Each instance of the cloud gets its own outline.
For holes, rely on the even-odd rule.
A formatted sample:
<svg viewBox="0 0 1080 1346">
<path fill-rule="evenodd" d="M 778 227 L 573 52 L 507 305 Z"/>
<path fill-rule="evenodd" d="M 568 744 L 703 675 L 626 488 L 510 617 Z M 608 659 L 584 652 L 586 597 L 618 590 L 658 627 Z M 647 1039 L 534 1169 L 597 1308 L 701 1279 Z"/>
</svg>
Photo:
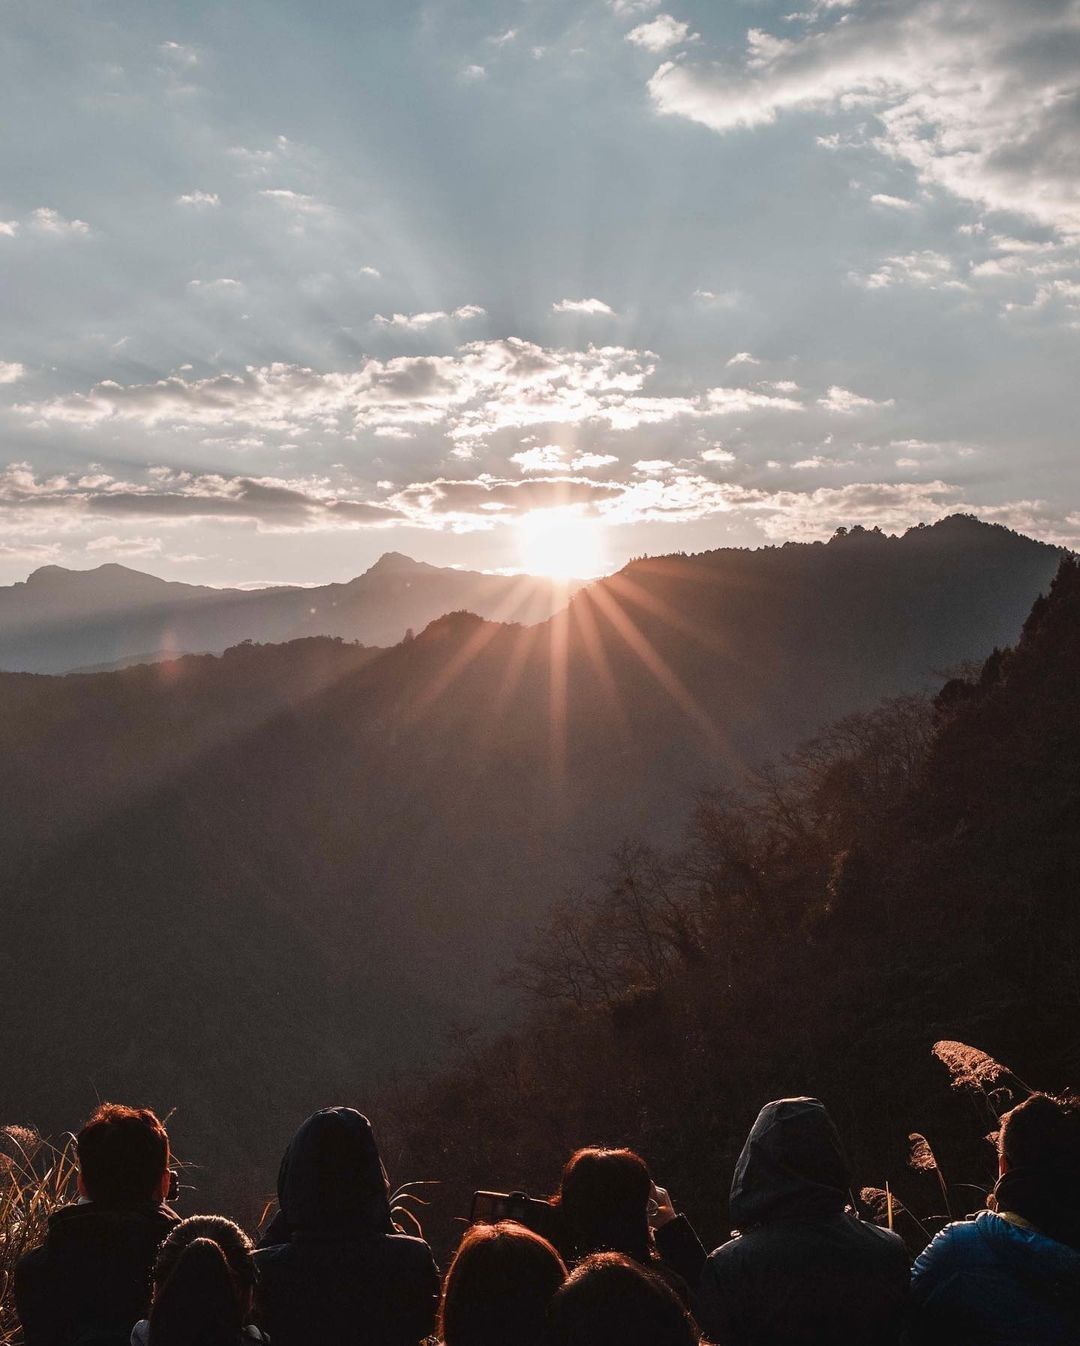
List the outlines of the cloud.
<svg viewBox="0 0 1080 1346">
<path fill-rule="evenodd" d="M 199 58 L 196 49 L 174 41 L 167 41 L 159 45 L 160 52 L 179 66 L 189 67 L 197 64 Z"/>
<path fill-rule="evenodd" d="M 0 220 L 0 237 L 15 237 L 19 228 L 19 222 L 15 220 L 7 220 L 9 221 Z"/>
<path fill-rule="evenodd" d="M 738 290 L 723 292 L 717 292 L 706 289 L 696 289 L 691 297 L 705 306 L 720 308 L 735 308 L 741 300 L 742 296 Z"/>
<path fill-rule="evenodd" d="M 894 399 L 890 398 L 880 401 L 860 395 L 836 385 L 831 385 L 825 396 L 818 399 L 818 404 L 831 412 L 849 414 L 861 410 L 890 407 L 894 405 Z"/>
<path fill-rule="evenodd" d="M 394 327 L 410 331 L 421 331 L 434 324 L 453 320 L 466 321 L 486 316 L 486 311 L 483 307 L 468 303 L 450 312 L 440 310 L 405 314 L 395 312 L 389 317 L 377 313 L 372 321 L 377 325 Z"/>
<path fill-rule="evenodd" d="M 702 450 L 699 456 L 704 462 L 721 463 L 729 463 L 735 461 L 735 454 L 718 442 Z"/>
<path fill-rule="evenodd" d="M 510 461 L 516 464 L 522 472 L 557 471 L 566 467 L 563 451 L 559 445 L 549 444 L 520 451 L 510 456 Z"/>
<path fill-rule="evenodd" d="M 357 274 L 369 278 L 380 279 L 382 274 L 376 267 L 369 265 L 364 265 L 357 269 Z"/>
<path fill-rule="evenodd" d="M 732 356 L 725 364 L 729 367 L 746 364 L 747 365 L 759 365 L 761 362 L 749 352 L 741 351 Z"/>
<path fill-rule="evenodd" d="M 638 460 L 633 465 L 636 472 L 648 475 L 663 473 L 673 468 L 674 464 L 671 460 L 663 459 L 653 459 L 649 460 Z"/>
<path fill-rule="evenodd" d="M 462 69 L 459 75 L 459 79 L 465 83 L 475 83 L 483 80 L 487 78 L 487 72 L 485 66 L 478 64 L 469 64 Z"/>
<path fill-rule="evenodd" d="M 957 487 L 939 480 L 927 483 L 855 483 L 838 487 L 823 487 L 807 492 L 783 491 L 771 493 L 755 504 L 760 514 L 759 525 L 767 537 L 776 540 L 809 540 L 827 537 L 839 527 L 849 527 L 856 524 L 881 527 L 884 531 L 898 532 L 922 522 L 931 522 L 961 508 L 961 498 Z"/>
<path fill-rule="evenodd" d="M 626 34 L 626 40 L 654 54 L 693 39 L 687 23 L 677 20 L 670 15 L 664 13 L 651 20 L 636 27 Z"/>
<path fill-rule="evenodd" d="M 0 385 L 14 383 L 24 377 L 26 373 L 25 366 L 19 362 L 11 362 L 0 360 Z"/>
<path fill-rule="evenodd" d="M 163 549 L 162 539 L 153 537 L 104 535 L 87 542 L 85 548 L 86 552 L 106 552 L 113 556 L 138 557 L 146 557 L 160 554 Z"/>
<path fill-rule="evenodd" d="M 209 280 L 193 279 L 189 281 L 187 287 L 191 292 L 206 295 L 239 295 L 243 290 L 243 284 L 239 280 L 229 277 L 221 277 Z"/>
<path fill-rule="evenodd" d="M 870 196 L 871 203 L 887 208 L 902 211 L 911 211 L 917 209 L 917 203 L 907 199 L 884 193 L 875 193 Z"/>
<path fill-rule="evenodd" d="M 622 432 L 678 420 L 757 412 L 802 410 L 804 404 L 792 398 L 749 389 L 716 387 L 694 396 L 659 396 L 645 389 L 655 370 L 655 356 L 619 346 L 589 346 L 584 350 L 549 349 L 518 338 L 469 342 L 450 355 L 398 356 L 387 360 L 369 359 L 353 370 L 322 372 L 283 362 L 198 379 L 175 374 L 151 383 L 124 385 L 108 379 L 83 392 L 16 406 L 18 412 L 45 422 L 75 425 L 127 422 L 151 428 L 163 425 L 218 427 L 296 433 L 307 428 L 340 435 L 363 429 L 431 427 L 447 436 L 459 456 L 470 457 L 480 443 L 496 433 L 546 426 L 596 425 Z"/>
<path fill-rule="evenodd" d="M 220 204 L 220 196 L 216 193 L 197 190 L 176 197 L 176 204 L 201 209 L 216 207 Z"/>
<path fill-rule="evenodd" d="M 848 8 L 839 20 L 790 38 L 750 28 L 741 60 L 662 64 L 648 84 L 657 111 L 693 120 L 720 132 L 759 126 L 796 114 L 828 115 L 862 109 L 876 120 L 875 147 L 888 158 L 912 168 L 922 185 L 942 188 L 985 209 L 1015 211 L 1071 233 L 1080 232 L 1080 188 L 1078 182 L 1076 51 L 1080 33 L 1080 7 L 1068 0 L 986 0 L 959 6 L 935 0 L 881 0 Z"/>
<path fill-rule="evenodd" d="M 737 414 L 753 410 L 796 411 L 805 409 L 802 403 L 788 396 L 778 396 L 748 389 L 723 387 L 714 387 L 706 393 L 707 402 L 714 413 L 724 415 Z"/>
<path fill-rule="evenodd" d="M 552 304 L 552 311 L 559 314 L 572 313 L 588 315 L 594 315 L 615 316 L 614 311 L 608 304 L 596 298 L 575 299 L 563 299 Z"/>
<path fill-rule="evenodd" d="M 76 475 L 37 476 L 29 464 L 22 461 L 0 471 L 0 516 L 10 519 L 28 511 L 36 518 L 52 517 L 54 524 L 105 517 L 116 519 L 154 519 L 165 523 L 194 518 L 254 521 L 260 528 L 275 530 L 320 529 L 400 522 L 405 517 L 393 504 L 355 499 L 345 491 L 333 492 L 323 478 L 290 479 L 216 474 L 195 474 L 166 467 L 151 468 L 139 479 L 123 480 L 101 471 Z"/>
<path fill-rule="evenodd" d="M 503 47 L 513 42 L 516 38 L 518 34 L 518 30 L 514 28 L 509 28 L 501 33 L 489 36 L 486 41 L 491 45 L 497 47 Z"/>
<path fill-rule="evenodd" d="M 889 288 L 893 286 L 904 285 L 933 289 L 946 288 L 965 288 L 963 282 L 957 279 L 952 260 L 940 252 L 930 249 L 925 249 L 903 254 L 898 254 L 883 259 L 875 270 L 863 273 L 849 272 L 849 280 L 869 290 Z"/>
<path fill-rule="evenodd" d="M 90 231 L 89 223 L 80 219 L 67 219 L 55 209 L 48 207 L 39 207 L 30 213 L 30 227 L 38 233 L 54 237 L 76 237 L 88 235 Z"/>
<path fill-rule="evenodd" d="M 658 7 L 662 0 L 608 0 L 609 6 L 617 17 L 633 17 L 650 12 Z"/>
<path fill-rule="evenodd" d="M 590 452 L 584 452 L 571 459 L 570 468 L 575 471 L 591 470 L 615 464 L 619 461 L 617 455 L 604 453 Z"/>
</svg>

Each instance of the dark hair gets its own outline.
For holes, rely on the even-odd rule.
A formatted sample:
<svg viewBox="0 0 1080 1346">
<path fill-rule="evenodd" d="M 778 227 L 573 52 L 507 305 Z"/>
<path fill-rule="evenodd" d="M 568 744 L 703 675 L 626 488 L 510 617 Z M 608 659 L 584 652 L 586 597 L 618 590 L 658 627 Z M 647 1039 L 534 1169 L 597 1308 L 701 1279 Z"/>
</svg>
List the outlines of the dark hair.
<svg viewBox="0 0 1080 1346">
<path fill-rule="evenodd" d="M 999 1152 L 1004 1155 L 1010 1168 L 1035 1169 L 1060 1172 L 1080 1169 L 1080 1097 L 1070 1096 L 1059 1098 L 1036 1092 L 1003 1116 L 998 1137 Z"/>
<path fill-rule="evenodd" d="M 146 1108 L 139 1109 L 105 1102 L 97 1109 L 78 1134 L 76 1145 L 80 1173 L 86 1194 L 91 1201 L 118 1204 L 158 1199 L 162 1178 L 169 1165 L 170 1150 L 167 1132 L 154 1112 Z"/>
<path fill-rule="evenodd" d="M 576 1151 L 564 1168 L 557 1200 L 562 1215 L 566 1252 L 575 1259 L 603 1251 L 618 1252 L 644 1263 L 650 1261 L 652 1253 L 648 1217 L 648 1204 L 652 1188 L 652 1180 L 644 1160 L 632 1150 L 589 1147 Z"/>
<path fill-rule="evenodd" d="M 586 1257 L 554 1296 L 549 1316 L 549 1341 L 552 1346 L 697 1346 L 699 1335 L 696 1324 L 671 1288 L 659 1277 L 623 1254 L 601 1253 Z"/>
<path fill-rule="evenodd" d="M 149 1335 L 152 1346 L 233 1346 L 250 1306 L 251 1293 L 256 1277 L 252 1241 L 240 1227 L 222 1216 L 194 1216 L 177 1223 L 159 1249 L 154 1269 L 154 1295 L 149 1321 Z"/>
<path fill-rule="evenodd" d="M 550 1299 L 566 1278 L 566 1268 L 556 1249 L 545 1239 L 517 1223 L 506 1221 L 493 1225 L 475 1225 L 466 1233 L 445 1277 L 438 1315 L 438 1337 L 447 1346 L 532 1346 L 542 1339 Z"/>
</svg>

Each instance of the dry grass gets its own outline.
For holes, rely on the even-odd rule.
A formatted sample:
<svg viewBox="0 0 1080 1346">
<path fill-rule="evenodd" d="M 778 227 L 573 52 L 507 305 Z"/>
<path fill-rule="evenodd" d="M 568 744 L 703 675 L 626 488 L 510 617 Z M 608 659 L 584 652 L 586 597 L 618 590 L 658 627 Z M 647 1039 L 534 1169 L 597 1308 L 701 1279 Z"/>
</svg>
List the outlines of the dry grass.
<svg viewBox="0 0 1080 1346">
<path fill-rule="evenodd" d="M 73 1137 L 68 1137 L 62 1148 L 57 1148 L 26 1127 L 7 1126 L 0 1129 L 0 1346 L 10 1346 L 17 1338 L 18 1328 L 14 1302 L 14 1266 L 19 1259 L 43 1240 L 49 1216 L 61 1206 L 74 1199 L 76 1194 L 76 1165 Z"/>
</svg>

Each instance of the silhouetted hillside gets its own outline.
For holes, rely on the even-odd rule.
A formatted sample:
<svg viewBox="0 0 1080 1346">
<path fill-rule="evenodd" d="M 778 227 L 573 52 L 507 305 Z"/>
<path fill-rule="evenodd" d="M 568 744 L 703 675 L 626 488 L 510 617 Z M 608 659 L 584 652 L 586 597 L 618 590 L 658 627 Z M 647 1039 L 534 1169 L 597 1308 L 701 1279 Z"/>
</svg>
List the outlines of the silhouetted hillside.
<svg viewBox="0 0 1080 1346">
<path fill-rule="evenodd" d="M 464 606 L 490 619 L 532 623 L 543 620 L 561 607 L 576 586 L 530 576 L 501 576 L 439 568 L 393 552 L 384 554 L 367 572 L 345 583 L 304 588 L 283 586 L 249 591 L 168 582 L 114 563 L 79 572 L 52 565 L 39 568 L 24 582 L 0 588 L 0 669 L 54 673 L 106 665 L 121 666 L 142 655 L 152 660 L 189 652 L 219 652 L 244 640 L 282 642 L 309 636 L 335 636 L 369 645 L 392 645 L 411 628 L 419 629 L 444 613 Z"/>
<path fill-rule="evenodd" d="M 1015 649 L 994 653 L 969 680 L 952 680 L 936 698 L 902 697 L 838 722 L 738 790 L 703 795 L 681 847 L 667 853 L 628 845 L 588 894 L 543 922 L 516 971 L 532 1009 L 523 1029 L 470 1050 L 418 1095 L 416 1084 L 386 1097 L 397 1124 L 397 1166 L 445 1179 L 432 1230 L 442 1236 L 475 1185 L 550 1191 L 568 1151 L 587 1142 L 639 1147 L 711 1240 L 726 1236 L 727 1184 L 745 1132 L 763 1100 L 800 1092 L 823 1097 L 850 1139 L 858 1181 L 890 1189 L 913 1209 L 945 1215 L 934 1174 L 912 1173 L 905 1160 L 908 1133 L 926 1133 L 953 1187 L 954 1212 L 979 1208 L 996 1175 L 993 1152 L 974 1143 L 993 1124 L 992 1112 L 948 1096 L 929 1046 L 940 1038 L 977 1043 L 1036 1087 L 1064 1090 L 1080 1079 L 1080 848 L 1080 563 L 1066 557 L 1048 596 L 1037 601 Z"/>
<path fill-rule="evenodd" d="M 333 653 L 319 687 L 294 687 L 279 710 L 260 711 L 257 700 L 215 720 L 175 711 L 169 664 L 86 679 L 0 679 L 4 760 L 0 806 L 10 806 L 21 838 L 64 837 L 61 842 L 7 847 L 10 929 L 0 1017 L 0 1048 L 9 1062 L 8 1103 L 16 1115 L 54 1129 L 96 1091 L 143 1096 L 163 1109 L 178 1104 L 177 1139 L 213 1166 L 202 1183 L 214 1193 L 250 1191 L 250 1172 L 272 1173 L 277 1147 L 304 1108 L 362 1092 L 400 1066 L 441 1059 L 453 1024 L 494 1023 L 513 1001 L 514 957 L 522 939 L 564 891 L 588 884 L 623 837 L 673 842 L 695 792 L 706 783 L 726 785 L 830 719 L 942 680 L 936 674 L 1013 638 L 1059 561 L 1057 550 L 962 517 L 895 539 L 857 529 L 828 543 L 644 560 L 576 595 L 567 611 L 535 627 L 497 625 L 458 611 L 350 672 Z M 35 1057 L 14 1052 L 33 1015 Z M 125 686 L 158 690 L 129 711 Z M 221 1129 L 245 1138 L 226 1154 L 214 1137 Z"/>
</svg>

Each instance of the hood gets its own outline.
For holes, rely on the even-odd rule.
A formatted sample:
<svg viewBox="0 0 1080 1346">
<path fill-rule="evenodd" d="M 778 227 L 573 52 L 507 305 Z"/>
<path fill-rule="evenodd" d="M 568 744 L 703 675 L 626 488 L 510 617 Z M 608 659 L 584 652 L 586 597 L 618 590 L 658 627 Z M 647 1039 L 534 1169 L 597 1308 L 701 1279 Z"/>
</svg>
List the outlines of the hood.
<svg viewBox="0 0 1080 1346">
<path fill-rule="evenodd" d="M 837 1131 L 822 1102 L 812 1098 L 792 1098 L 767 1103 L 758 1115 L 737 1162 L 731 1187 L 730 1208 L 732 1221 L 741 1231 L 777 1219 L 821 1218 L 840 1214 L 846 1206 L 850 1174 Z"/>
<path fill-rule="evenodd" d="M 1080 1252 L 1039 1232 L 1015 1225 L 995 1212 L 983 1211 L 974 1220 L 975 1227 L 995 1257 L 1007 1263 L 1011 1275 L 1020 1275 L 1026 1280 L 1067 1284 L 1074 1287 L 1080 1283 Z"/>
<path fill-rule="evenodd" d="M 279 1203 L 290 1237 L 356 1237 L 374 1233 L 394 1233 L 389 1204 L 389 1187 L 369 1120 L 353 1108 L 337 1107 L 318 1111 L 305 1121 L 288 1146 L 279 1171 L 278 1188 Z"/>
</svg>

